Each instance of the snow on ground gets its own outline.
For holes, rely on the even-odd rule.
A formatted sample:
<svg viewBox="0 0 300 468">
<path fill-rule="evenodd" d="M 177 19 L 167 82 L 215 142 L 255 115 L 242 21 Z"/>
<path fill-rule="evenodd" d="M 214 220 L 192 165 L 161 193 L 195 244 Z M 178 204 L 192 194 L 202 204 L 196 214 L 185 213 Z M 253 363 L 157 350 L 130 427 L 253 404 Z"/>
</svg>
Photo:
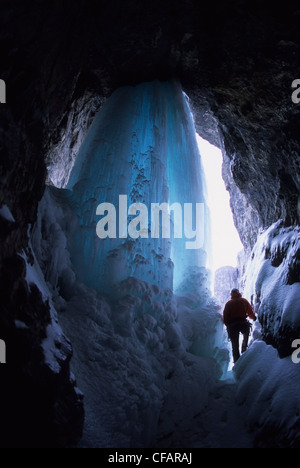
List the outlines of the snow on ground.
<svg viewBox="0 0 300 468">
<path fill-rule="evenodd" d="M 237 386 L 233 374 L 229 374 L 226 380 L 217 382 L 211 390 L 206 406 L 200 413 L 196 414 L 191 418 L 187 418 L 184 424 L 168 437 L 160 441 L 158 447 L 185 448 L 253 448 L 253 435 L 246 426 L 246 416 L 245 409 L 237 404 L 236 399 Z"/>
<path fill-rule="evenodd" d="M 164 440 L 170 434 L 175 437 L 174 428 L 178 427 L 184 433 L 189 431 L 191 421 L 197 414 L 202 413 L 209 400 L 209 394 L 221 374 L 220 368 L 213 358 L 196 356 L 187 352 L 183 343 L 182 330 L 179 323 L 171 317 L 173 312 L 160 316 L 161 307 L 147 299 L 151 294 L 152 287 L 131 278 L 131 292 L 114 305 L 108 302 L 95 291 L 82 286 L 78 293 L 68 303 L 65 311 L 60 312 L 60 322 L 73 344 L 74 354 L 72 365 L 78 384 L 85 396 L 86 422 L 81 445 L 85 447 L 155 447 L 157 439 Z M 140 298 L 135 294 L 145 286 L 147 294 Z M 142 309 L 141 305 L 148 302 L 147 311 Z M 185 338 L 186 342 L 193 339 L 188 333 Z M 135 293 L 133 289 L 134 283 L 136 287 Z"/>
</svg>

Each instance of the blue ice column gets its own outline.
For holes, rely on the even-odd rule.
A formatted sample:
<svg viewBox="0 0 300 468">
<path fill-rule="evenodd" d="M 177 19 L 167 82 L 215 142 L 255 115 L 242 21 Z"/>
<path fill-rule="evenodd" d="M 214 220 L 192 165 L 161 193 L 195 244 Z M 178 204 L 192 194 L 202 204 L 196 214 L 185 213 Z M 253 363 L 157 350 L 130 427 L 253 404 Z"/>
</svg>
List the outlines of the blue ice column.
<svg viewBox="0 0 300 468">
<path fill-rule="evenodd" d="M 206 260 L 205 247 L 197 250 L 186 250 L 186 236 L 181 239 L 166 238 L 161 235 L 157 238 L 151 238 L 151 203 L 180 203 L 184 208 L 184 203 L 204 203 L 203 184 L 203 174 L 195 134 L 194 126 L 188 103 L 178 82 L 154 82 L 120 88 L 108 99 L 97 115 L 81 148 L 71 173 L 67 188 L 71 191 L 71 202 L 78 216 L 79 228 L 73 233 L 70 247 L 72 260 L 80 280 L 104 293 L 111 293 L 115 284 L 131 276 L 158 286 L 163 289 L 173 288 L 173 265 L 175 282 L 179 284 L 183 273 L 192 266 L 203 266 Z M 105 202 L 115 205 L 118 222 L 119 195 L 127 195 L 128 208 L 132 203 L 142 203 L 149 209 L 149 237 L 133 239 L 125 232 L 120 233 L 117 222 L 117 238 L 100 239 L 96 233 L 96 226 L 100 218 L 96 213 L 98 205 Z"/>
<path fill-rule="evenodd" d="M 198 229 L 201 239 L 201 248 L 187 248 L 188 239 L 184 235 L 182 239 L 172 239 L 171 256 L 174 263 L 174 278 L 173 285 L 175 291 L 190 274 L 195 275 L 195 268 L 206 267 L 210 242 L 210 218 L 205 196 L 206 192 L 205 178 L 198 146 L 193 118 L 187 98 L 182 91 L 180 84 L 176 82 L 169 85 L 165 91 L 168 104 L 166 115 L 167 127 L 166 126 L 167 173 L 169 192 L 169 203 L 178 202 L 184 208 L 186 204 L 192 205 L 192 221 L 193 230 Z M 196 203 L 200 209 L 200 223 L 196 226 L 195 222 L 196 214 Z M 184 219 L 188 221 L 188 210 L 184 209 Z"/>
</svg>

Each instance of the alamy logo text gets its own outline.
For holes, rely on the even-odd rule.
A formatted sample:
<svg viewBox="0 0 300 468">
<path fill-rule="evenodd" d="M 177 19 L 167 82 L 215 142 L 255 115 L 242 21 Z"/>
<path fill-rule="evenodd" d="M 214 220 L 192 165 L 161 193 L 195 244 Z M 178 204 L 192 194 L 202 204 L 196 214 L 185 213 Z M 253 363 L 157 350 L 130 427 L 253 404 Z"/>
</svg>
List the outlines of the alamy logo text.
<svg viewBox="0 0 300 468">
<path fill-rule="evenodd" d="M 295 104 L 299 104 L 300 102 L 300 79 L 295 79 L 292 83 L 292 88 L 296 90 L 294 91 L 293 92 L 291 98 L 292 98 L 292 102 Z"/>
<path fill-rule="evenodd" d="M 6 344 L 4 340 L 0 339 L 0 364 L 5 364 L 6 362 Z"/>
<path fill-rule="evenodd" d="M 6 103 L 6 84 L 4 80 L 0 79 L 0 103 Z"/>
<path fill-rule="evenodd" d="M 133 203 L 128 207 L 127 195 L 119 195 L 119 199 L 118 214 L 116 207 L 110 203 L 103 203 L 99 204 L 96 211 L 96 215 L 102 216 L 96 227 L 97 236 L 101 239 L 112 238 L 116 238 L 125 239 L 129 237 L 133 239 L 162 238 L 168 239 L 172 237 L 179 239 L 184 237 L 188 240 L 185 243 L 185 249 L 198 249 L 203 248 L 204 240 L 204 232 L 205 208 L 204 203 L 184 203 L 183 207 L 180 203 L 174 203 L 170 205 L 167 203 L 151 203 L 150 210 L 144 203 Z M 151 218 L 149 222 L 149 213 Z"/>
</svg>

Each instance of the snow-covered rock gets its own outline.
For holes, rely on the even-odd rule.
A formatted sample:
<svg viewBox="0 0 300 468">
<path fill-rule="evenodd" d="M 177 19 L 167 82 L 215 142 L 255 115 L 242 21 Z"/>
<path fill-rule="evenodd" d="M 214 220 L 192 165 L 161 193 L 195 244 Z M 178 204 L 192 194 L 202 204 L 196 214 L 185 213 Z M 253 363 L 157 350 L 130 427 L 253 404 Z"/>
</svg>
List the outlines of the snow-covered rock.
<svg viewBox="0 0 300 468">
<path fill-rule="evenodd" d="M 291 342 L 300 337 L 300 228 L 296 226 L 286 228 L 280 220 L 260 235 L 253 251 L 245 273 L 245 284 L 244 293 L 254 304 L 260 322 L 263 340 L 277 348 L 280 356 L 286 356 L 292 353 Z"/>
<path fill-rule="evenodd" d="M 254 438 L 254 446 L 258 447 L 281 448 L 299 448 L 300 440 L 300 400 L 299 393 L 300 379 L 299 364 L 295 364 L 289 356 L 281 360 L 276 349 L 262 341 L 256 340 L 244 355 L 243 354 L 235 366 L 234 371 L 237 381 L 237 403 L 244 408 L 245 421 Z"/>
</svg>

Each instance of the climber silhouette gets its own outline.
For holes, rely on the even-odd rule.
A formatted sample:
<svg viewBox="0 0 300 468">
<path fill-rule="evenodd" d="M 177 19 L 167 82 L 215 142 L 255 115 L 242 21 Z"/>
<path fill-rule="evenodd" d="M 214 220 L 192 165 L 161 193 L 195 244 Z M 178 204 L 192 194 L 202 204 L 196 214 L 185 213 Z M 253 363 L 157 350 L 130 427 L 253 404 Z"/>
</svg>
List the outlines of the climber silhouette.
<svg viewBox="0 0 300 468">
<path fill-rule="evenodd" d="M 256 320 L 256 316 L 250 303 L 244 298 L 242 296 L 238 289 L 233 289 L 231 292 L 231 300 L 226 303 L 223 313 L 223 319 L 224 323 L 227 328 L 227 333 L 232 345 L 233 359 L 235 364 L 240 357 L 239 340 L 239 335 L 241 332 L 243 336 L 242 349 L 242 353 L 246 351 L 248 345 L 248 341 L 251 328 L 251 324 L 247 319 L 247 317 L 255 321 Z"/>
</svg>

